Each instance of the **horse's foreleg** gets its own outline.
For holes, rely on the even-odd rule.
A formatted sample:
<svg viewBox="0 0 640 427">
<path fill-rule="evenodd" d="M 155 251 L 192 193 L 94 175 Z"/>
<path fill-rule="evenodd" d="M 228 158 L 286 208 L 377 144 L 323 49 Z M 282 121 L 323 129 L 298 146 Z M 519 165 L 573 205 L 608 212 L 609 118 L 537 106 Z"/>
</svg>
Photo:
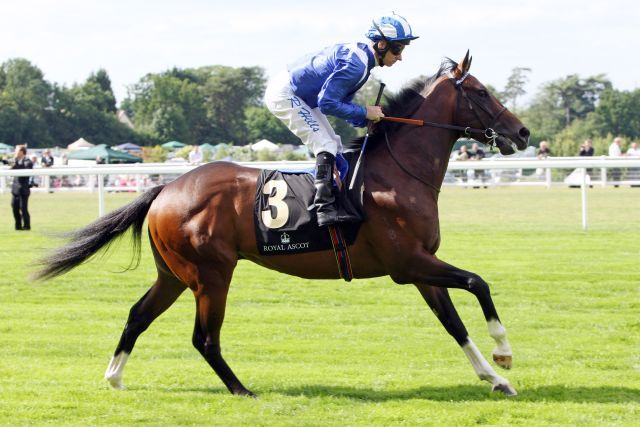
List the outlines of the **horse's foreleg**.
<svg viewBox="0 0 640 427">
<path fill-rule="evenodd" d="M 199 288 L 196 292 L 196 321 L 192 340 L 194 346 L 201 354 L 216 373 L 231 393 L 235 395 L 255 396 L 252 392 L 245 388 L 222 357 L 220 343 L 220 332 L 224 318 L 229 281 L 216 280 L 217 273 L 213 272 L 209 277 L 206 284 L 199 284 Z"/>
<path fill-rule="evenodd" d="M 129 356 L 131 353 L 137 339 L 162 312 L 172 305 L 182 292 L 186 289 L 184 285 L 177 281 L 177 279 L 164 276 L 159 276 L 156 282 L 138 302 L 131 308 L 128 319 L 116 349 L 105 373 L 105 378 L 114 389 L 125 389 L 122 381 L 123 371 Z"/>
<path fill-rule="evenodd" d="M 467 331 L 455 308 L 446 288 L 429 286 L 424 284 L 416 284 L 416 286 L 427 303 L 448 332 L 456 341 L 460 346 L 471 363 L 477 375 L 482 379 L 491 383 L 494 391 L 500 391 L 508 395 L 513 395 L 517 394 L 516 392 L 506 379 L 497 374 L 482 355 L 468 335 Z"/>
</svg>

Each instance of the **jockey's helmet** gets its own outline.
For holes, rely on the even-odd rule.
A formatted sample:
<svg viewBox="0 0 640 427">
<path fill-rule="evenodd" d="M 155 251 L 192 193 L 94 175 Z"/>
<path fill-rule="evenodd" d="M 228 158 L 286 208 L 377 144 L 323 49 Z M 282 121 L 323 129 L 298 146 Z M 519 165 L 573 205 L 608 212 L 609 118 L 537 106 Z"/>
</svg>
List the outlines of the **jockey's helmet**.
<svg viewBox="0 0 640 427">
<path fill-rule="evenodd" d="M 384 40 L 388 42 L 399 42 L 405 44 L 409 44 L 410 41 L 418 38 L 418 36 L 414 36 L 410 25 L 405 18 L 392 12 L 392 14 L 383 16 L 373 20 L 372 25 L 366 34 L 366 37 L 375 42 L 377 41 Z"/>
</svg>

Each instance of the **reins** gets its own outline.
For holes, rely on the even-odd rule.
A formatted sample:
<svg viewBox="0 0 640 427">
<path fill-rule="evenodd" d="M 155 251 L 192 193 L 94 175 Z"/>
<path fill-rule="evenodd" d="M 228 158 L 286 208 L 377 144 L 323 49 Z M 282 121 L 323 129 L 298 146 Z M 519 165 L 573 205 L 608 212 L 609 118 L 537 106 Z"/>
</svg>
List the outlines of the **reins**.
<svg viewBox="0 0 640 427">
<path fill-rule="evenodd" d="M 382 117 L 381 120 L 418 126 L 426 126 L 440 128 L 462 132 L 465 136 L 469 137 L 473 134 L 479 134 L 490 140 L 489 146 L 497 146 L 496 140 L 500 135 L 492 128 L 502 114 L 507 110 L 505 106 L 494 116 L 480 103 L 469 97 L 462 86 L 462 84 L 469 74 L 465 73 L 460 79 L 455 79 L 451 73 L 449 79 L 465 100 L 467 101 L 469 109 L 473 112 L 476 118 L 485 129 L 476 128 L 440 123 L 426 121 L 417 119 L 413 119 L 394 117 Z M 387 147 L 392 158 L 395 162 L 405 173 L 426 185 L 438 193 L 442 190 L 408 170 L 396 157 L 391 147 L 387 132 L 384 132 L 385 139 Z M 477 112 L 473 107 L 472 103 L 482 110 L 492 118 L 489 125 L 485 126 L 483 121 Z M 457 101 L 456 106 L 455 114 L 459 108 L 459 104 Z M 460 97 L 456 98 L 459 102 Z"/>
<path fill-rule="evenodd" d="M 492 128 L 500 116 L 506 111 L 506 107 L 503 106 L 501 110 L 494 116 L 480 103 L 469 97 L 463 88 L 462 84 L 469 74 L 465 73 L 460 79 L 456 79 L 451 76 L 449 79 L 462 96 L 467 102 L 470 109 L 484 128 L 483 129 L 454 125 L 432 122 L 416 119 L 411 119 L 395 117 L 382 117 L 381 120 L 419 126 L 427 126 L 440 128 L 462 132 L 465 136 L 469 137 L 473 134 L 477 134 L 482 135 L 490 141 L 488 145 L 492 146 L 496 146 L 496 140 L 500 135 Z M 485 126 L 482 119 L 474 108 L 472 104 L 474 104 L 492 118 L 488 126 Z M 456 107 L 456 111 L 460 108 Z"/>
<path fill-rule="evenodd" d="M 387 132 L 384 133 L 387 148 L 392 158 L 395 162 L 404 172 L 410 176 L 426 185 L 432 189 L 437 193 L 441 192 L 440 188 L 439 188 L 408 170 L 402 164 L 395 156 L 391 148 Z"/>
<path fill-rule="evenodd" d="M 415 119 L 411 119 L 385 116 L 381 118 L 382 121 L 386 121 L 419 126 L 425 126 L 441 128 L 463 132 L 465 136 L 471 136 L 471 134 L 482 134 L 488 139 L 494 140 L 498 135 L 492 128 L 488 127 L 484 129 L 475 128 L 453 125 L 431 122 Z M 494 143 L 490 143 L 489 145 L 494 145 Z"/>
</svg>

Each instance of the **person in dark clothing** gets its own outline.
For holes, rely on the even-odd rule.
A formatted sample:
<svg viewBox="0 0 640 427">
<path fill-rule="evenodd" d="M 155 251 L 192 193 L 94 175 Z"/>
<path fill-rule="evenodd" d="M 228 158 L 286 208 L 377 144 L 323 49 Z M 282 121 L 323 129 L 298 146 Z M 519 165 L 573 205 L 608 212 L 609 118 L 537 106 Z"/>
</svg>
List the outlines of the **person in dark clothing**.
<svg viewBox="0 0 640 427">
<path fill-rule="evenodd" d="M 483 160 L 486 156 L 485 152 L 483 151 L 477 143 L 473 143 L 470 154 L 470 160 Z M 485 169 L 479 169 L 475 171 L 475 177 L 483 182 L 485 181 Z"/>
<path fill-rule="evenodd" d="M 15 230 L 30 230 L 30 216 L 28 210 L 28 201 L 30 194 L 30 176 L 21 176 L 19 177 L 14 177 L 11 191 L 12 193 L 12 199 L 11 204 L 15 221 Z M 15 157 L 10 169 L 33 169 L 33 162 L 26 156 L 27 151 L 25 146 L 16 146 Z"/>
<path fill-rule="evenodd" d="M 593 156 L 594 154 L 594 150 L 591 139 L 586 139 L 583 144 L 583 145 L 580 146 L 579 156 Z"/>
<path fill-rule="evenodd" d="M 49 149 L 45 150 L 41 159 L 41 166 L 44 167 L 52 167 L 54 164 L 54 159 Z"/>
<path fill-rule="evenodd" d="M 41 158 L 40 163 L 41 167 L 46 168 L 52 167 L 54 164 L 54 158 L 51 154 L 50 150 L 46 149 L 43 154 Z M 51 181 L 56 178 L 48 175 L 42 177 L 43 186 L 47 189 L 49 193 L 53 193 L 53 190 L 51 188 Z"/>
<path fill-rule="evenodd" d="M 582 145 L 580 147 L 579 156 L 584 157 L 594 156 L 594 150 L 593 146 L 592 141 L 591 139 L 586 139 Z M 587 173 L 591 178 L 593 171 L 593 169 L 589 168 L 588 170 L 587 168 Z"/>
</svg>

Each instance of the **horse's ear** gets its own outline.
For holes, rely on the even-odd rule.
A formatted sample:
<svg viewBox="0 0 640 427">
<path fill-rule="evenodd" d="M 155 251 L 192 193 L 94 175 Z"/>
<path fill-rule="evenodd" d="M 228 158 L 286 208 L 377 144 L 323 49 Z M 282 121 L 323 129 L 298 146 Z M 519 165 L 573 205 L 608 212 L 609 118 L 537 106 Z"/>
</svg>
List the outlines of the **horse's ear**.
<svg viewBox="0 0 640 427">
<path fill-rule="evenodd" d="M 471 65 L 472 57 L 470 57 L 469 51 L 468 49 L 464 58 L 461 63 L 458 64 L 457 71 L 460 75 L 464 75 L 465 74 L 469 71 L 470 65 Z"/>
</svg>

